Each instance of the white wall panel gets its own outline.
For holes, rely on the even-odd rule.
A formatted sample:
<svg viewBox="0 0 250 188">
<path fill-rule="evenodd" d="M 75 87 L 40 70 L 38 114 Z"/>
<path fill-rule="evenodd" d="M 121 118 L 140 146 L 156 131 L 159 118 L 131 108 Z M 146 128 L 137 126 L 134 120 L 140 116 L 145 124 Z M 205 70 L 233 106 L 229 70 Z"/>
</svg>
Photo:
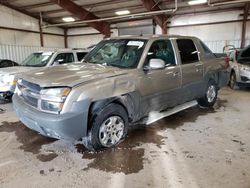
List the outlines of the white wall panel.
<svg viewBox="0 0 250 188">
<path fill-rule="evenodd" d="M 38 20 L 36 19 L 16 11 L 4 6 L 0 6 L 0 26 L 5 27 L 20 29 L 33 31 L 37 32 L 39 31 L 39 27 Z M 22 31 L 16 31 L 12 30 L 0 29 L 0 44 L 8 44 L 20 46 L 40 46 L 40 37 L 39 33 L 35 33 Z M 64 38 L 60 36 L 48 35 L 44 35 L 44 45 L 47 47 L 59 47 L 63 48 L 64 46 Z M 58 34 L 64 34 L 64 30 L 60 28 L 56 27 L 52 27 L 54 28 L 47 28 L 43 30 L 44 32 Z"/>
<path fill-rule="evenodd" d="M 85 48 L 91 45 L 92 45 L 96 44 L 102 40 L 103 40 L 103 35 L 99 34 L 95 35 L 91 35 L 81 36 L 76 36 L 68 37 L 68 47 L 71 48 Z"/>
<path fill-rule="evenodd" d="M 23 45 L 24 46 L 40 46 L 40 35 L 36 33 L 30 33 L 24 32 L 14 31 L 15 35 L 15 43 L 13 44 L 21 46 Z"/>
<path fill-rule="evenodd" d="M 69 36 L 68 39 L 68 47 L 71 48 L 85 48 L 98 43 L 102 40 L 103 40 L 104 36 L 105 35 L 100 34 L 96 34 L 90 35 L 89 34 L 98 32 L 94 29 L 90 28 L 74 28 L 68 30 L 68 35 L 78 35 L 85 34 L 87 35 L 79 36 Z M 115 29 L 110 30 L 112 31 L 111 37 L 119 36 L 118 35 L 118 31 L 119 30 Z"/>
<path fill-rule="evenodd" d="M 100 32 L 96 30 L 96 29 L 88 27 L 84 27 L 82 28 L 73 28 L 68 30 L 68 35 L 71 35 L 84 34 L 98 33 Z"/>
<path fill-rule="evenodd" d="M 225 40 L 240 39 L 241 37 L 241 24 L 239 23 L 227 23 L 225 24 L 206 25 L 196 26 L 191 26 L 179 27 L 169 28 L 169 34 L 187 35 L 191 36 L 195 36 L 200 38 L 203 40 Z"/>
<path fill-rule="evenodd" d="M 64 30 L 60 28 L 56 27 L 51 27 L 49 28 L 43 28 L 43 32 L 47 33 L 51 33 L 64 35 Z"/>
<path fill-rule="evenodd" d="M 210 23 L 214 22 L 229 21 L 242 19 L 243 18 L 238 15 L 242 14 L 242 11 L 230 11 L 228 12 L 217 13 L 201 14 L 182 15 L 180 15 L 174 16 L 169 26 L 185 25 L 190 24 Z"/>
<path fill-rule="evenodd" d="M 190 15 L 177 16 L 173 17 L 171 21 L 170 28 L 168 29 L 168 33 L 171 34 L 184 35 L 195 36 L 199 38 L 205 42 L 214 52 L 222 52 L 224 45 L 229 44 L 235 45 L 236 47 L 240 47 L 241 39 L 242 26 L 242 22 L 237 22 L 217 24 L 211 24 L 217 22 L 230 21 L 243 19 L 239 15 L 243 12 L 239 11 L 231 11 L 229 12 L 225 12 L 221 13 Z M 246 40 L 246 44 L 249 44 L 250 40 L 250 22 L 248 22 L 247 25 Z M 211 23 L 208 25 L 186 26 L 189 24 L 206 24 Z M 155 33 L 160 34 L 161 30 L 158 26 Z"/>
<path fill-rule="evenodd" d="M 15 28 L 22 29 L 37 31 L 39 30 L 38 24 L 38 20 L 29 16 L 28 16 L 16 11 L 0 5 L 0 26 Z"/>
<path fill-rule="evenodd" d="M 64 48 L 64 38 L 63 36 L 47 35 L 45 33 L 44 38 L 44 46 L 49 47 L 53 47 Z"/>
<path fill-rule="evenodd" d="M 0 44 L 0 59 L 10 59 L 15 61 L 19 63 L 21 62 L 29 55 L 33 52 L 40 51 L 49 51 L 57 49 L 55 48 L 47 48 L 31 46 L 22 46 L 12 45 Z"/>
</svg>

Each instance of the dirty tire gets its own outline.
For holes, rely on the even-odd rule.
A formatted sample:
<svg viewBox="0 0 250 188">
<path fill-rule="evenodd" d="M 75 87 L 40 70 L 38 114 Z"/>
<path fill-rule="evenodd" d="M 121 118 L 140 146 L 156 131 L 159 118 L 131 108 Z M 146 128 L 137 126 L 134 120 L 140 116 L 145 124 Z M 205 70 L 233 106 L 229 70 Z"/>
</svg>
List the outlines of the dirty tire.
<svg viewBox="0 0 250 188">
<path fill-rule="evenodd" d="M 218 92 L 218 88 L 216 82 L 214 80 L 210 80 L 208 83 L 206 90 L 206 91 L 203 97 L 197 100 L 198 103 L 200 107 L 206 107 L 204 108 L 211 107 L 212 107 L 215 103 L 217 99 Z"/>
<path fill-rule="evenodd" d="M 236 76 L 235 72 L 232 72 L 230 76 L 230 79 L 229 84 L 230 88 L 234 90 L 239 88 L 237 86 Z"/>
<path fill-rule="evenodd" d="M 96 151 L 99 150 L 112 147 L 118 144 L 124 139 L 127 134 L 128 130 L 128 116 L 126 110 L 121 105 L 113 103 L 112 103 L 94 113 L 90 119 L 90 123 L 91 123 L 89 132 L 88 133 L 87 144 L 85 141 L 85 147 L 86 145 L 87 149 Z M 105 145 L 103 140 L 107 141 L 106 140 L 105 138 L 109 138 L 109 142 Z M 112 134 L 115 135 L 115 139 L 112 139 L 108 137 L 112 137 Z M 111 143 L 111 140 L 116 140 L 115 144 Z M 109 127 L 106 129 L 104 128 Z"/>
</svg>

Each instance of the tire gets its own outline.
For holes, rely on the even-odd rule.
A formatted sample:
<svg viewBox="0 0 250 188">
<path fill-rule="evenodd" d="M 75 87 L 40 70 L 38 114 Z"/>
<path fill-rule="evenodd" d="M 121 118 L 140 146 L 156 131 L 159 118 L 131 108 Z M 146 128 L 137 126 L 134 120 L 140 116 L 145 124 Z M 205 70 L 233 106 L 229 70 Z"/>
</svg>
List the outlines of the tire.
<svg viewBox="0 0 250 188">
<path fill-rule="evenodd" d="M 90 119 L 90 127 L 88 133 L 87 140 L 86 138 L 84 144 L 87 149 L 96 151 L 99 150 L 112 147 L 119 144 L 125 137 L 127 135 L 128 129 L 128 116 L 126 111 L 121 105 L 113 103 L 109 104 L 105 107 L 99 110 L 93 114 L 92 115 Z"/>
<path fill-rule="evenodd" d="M 206 91 L 203 97 L 197 100 L 198 103 L 200 107 L 205 107 L 205 108 L 209 107 L 213 107 L 213 106 L 215 103 L 217 99 L 218 92 L 218 88 L 216 82 L 214 80 L 210 80 L 208 83 L 206 90 Z"/>
<path fill-rule="evenodd" d="M 236 75 L 235 72 L 232 72 L 230 76 L 229 87 L 234 90 L 238 88 L 237 85 Z"/>
</svg>

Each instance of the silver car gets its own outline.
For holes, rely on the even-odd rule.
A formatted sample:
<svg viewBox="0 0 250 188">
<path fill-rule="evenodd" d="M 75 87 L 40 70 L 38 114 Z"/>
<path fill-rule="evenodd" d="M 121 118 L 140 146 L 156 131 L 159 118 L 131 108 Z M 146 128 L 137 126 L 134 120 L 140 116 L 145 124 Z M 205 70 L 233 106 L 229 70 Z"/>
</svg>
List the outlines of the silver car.
<svg viewBox="0 0 250 188">
<path fill-rule="evenodd" d="M 33 70 L 39 70 L 43 67 L 50 67 L 60 65 L 64 65 L 68 63 L 76 62 L 77 61 L 81 61 L 87 53 L 89 51 L 83 50 L 59 49 L 61 50 L 49 51 L 41 51 L 30 54 L 19 66 L 5 68 L 1 68 L 0 71 L 0 99 L 11 99 L 16 87 L 16 82 L 19 76 L 26 72 Z"/>
<path fill-rule="evenodd" d="M 54 67 L 37 71 L 24 75 L 18 82 L 17 92 L 13 97 L 13 104 L 18 117 L 28 127 L 46 136 L 61 139 L 71 139 L 76 140 L 81 139 L 88 149 L 95 150 L 115 146 L 124 139 L 128 131 L 128 126 L 141 122 L 149 124 L 158 119 L 198 104 L 204 107 L 212 107 L 216 100 L 219 89 L 228 83 L 229 76 L 228 67 L 224 60 L 216 58 L 206 45 L 195 37 L 175 36 L 144 36 L 142 37 L 121 37 L 103 40 L 84 59 L 82 64 Z M 160 116 L 154 118 L 155 114 Z"/>
<path fill-rule="evenodd" d="M 229 86 L 233 89 L 235 89 L 239 87 L 250 87 L 250 45 L 244 49 L 235 49 L 230 51 L 229 54 L 230 67 L 231 69 Z"/>
</svg>

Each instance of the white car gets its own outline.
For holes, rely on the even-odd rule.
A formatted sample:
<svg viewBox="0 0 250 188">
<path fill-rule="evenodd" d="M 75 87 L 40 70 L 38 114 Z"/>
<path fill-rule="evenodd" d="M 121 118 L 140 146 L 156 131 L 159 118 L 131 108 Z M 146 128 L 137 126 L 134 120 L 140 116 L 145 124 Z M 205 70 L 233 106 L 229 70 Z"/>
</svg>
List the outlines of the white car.
<svg viewBox="0 0 250 188">
<path fill-rule="evenodd" d="M 27 72 L 28 71 L 40 69 L 43 67 L 48 67 L 72 63 L 75 62 L 80 62 L 88 52 L 87 50 L 79 50 L 63 49 L 59 49 L 61 50 L 50 51 L 44 52 L 46 51 L 41 51 L 33 53 L 24 60 L 20 65 L 20 66 L 15 67 L 1 68 L 0 71 L 0 99 L 11 99 L 12 96 L 15 90 L 17 78 L 23 73 Z"/>
<path fill-rule="evenodd" d="M 250 45 L 243 49 L 236 49 L 232 50 L 228 53 L 229 57 L 229 62 L 231 70 L 230 77 L 229 85 L 232 89 L 236 89 L 238 87 L 250 87 Z"/>
</svg>

